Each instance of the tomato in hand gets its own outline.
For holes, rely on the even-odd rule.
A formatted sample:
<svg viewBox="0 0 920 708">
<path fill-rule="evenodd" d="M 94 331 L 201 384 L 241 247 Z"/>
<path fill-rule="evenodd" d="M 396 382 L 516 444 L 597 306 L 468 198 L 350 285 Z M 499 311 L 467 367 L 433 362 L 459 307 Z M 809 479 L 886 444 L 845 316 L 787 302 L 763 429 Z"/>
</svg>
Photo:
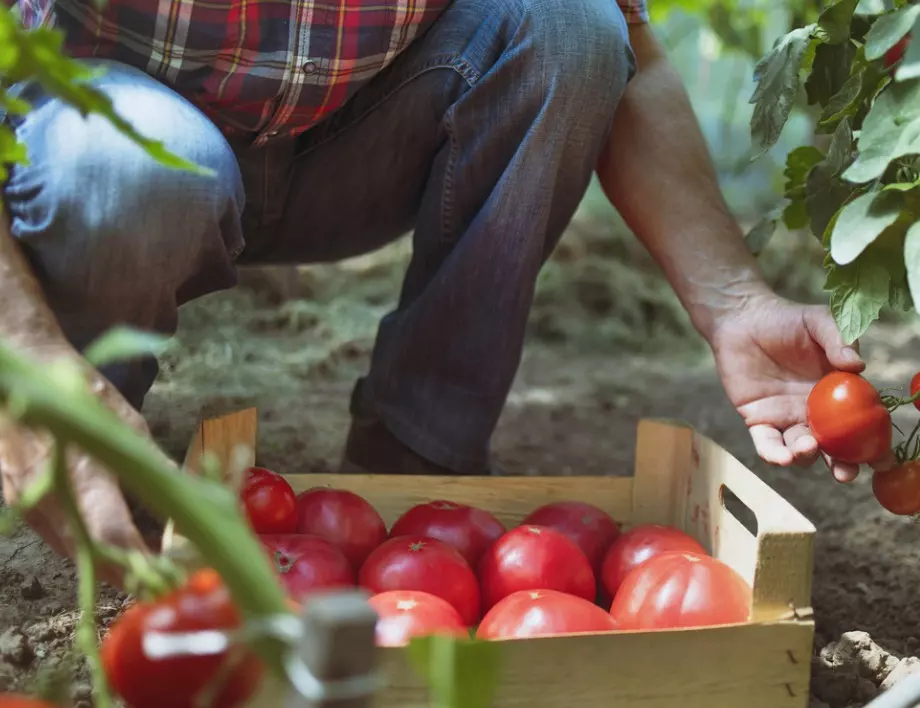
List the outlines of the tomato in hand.
<svg viewBox="0 0 920 708">
<path fill-rule="evenodd" d="M 482 639 L 518 639 L 557 635 L 611 631 L 615 629 L 614 619 L 606 611 L 589 601 L 566 593 L 546 589 L 517 591 L 503 598 L 486 613 L 477 630 L 476 637 Z"/>
<path fill-rule="evenodd" d="M 552 528 L 564 534 L 577 544 L 586 555 L 596 576 L 600 573 L 601 567 L 606 551 L 620 534 L 619 525 L 611 516 L 599 508 L 588 503 L 573 501 L 561 501 L 542 506 L 525 518 L 522 525 L 534 525 Z"/>
<path fill-rule="evenodd" d="M 381 516 L 369 502 L 353 492 L 338 489 L 316 488 L 302 493 L 297 497 L 297 517 L 296 532 L 320 536 L 339 548 L 349 560 L 356 573 L 370 553 L 387 539 L 386 525 Z"/>
<path fill-rule="evenodd" d="M 920 513 L 920 460 L 912 460 L 885 471 L 874 471 L 872 481 L 872 486 L 874 495 L 882 507 L 895 514 L 909 516 Z"/>
<path fill-rule="evenodd" d="M 560 532 L 544 526 L 528 525 L 511 529 L 487 549 L 480 560 L 478 571 L 482 594 L 483 607 L 486 612 L 504 598 L 517 591 L 550 589 L 571 594 L 592 601 L 596 592 L 595 577 L 588 559 L 576 543 Z"/>
<path fill-rule="evenodd" d="M 240 495 L 245 513 L 253 530 L 258 534 L 281 534 L 292 533 L 295 529 L 297 519 L 296 510 L 296 495 L 287 480 L 281 475 L 259 468 L 249 468 L 258 470 L 245 479 L 240 491 Z"/>
<path fill-rule="evenodd" d="M 641 630 L 711 626 L 746 622 L 749 618 L 752 595 L 751 588 L 730 566 L 710 556 L 688 552 L 667 552 L 650 559 L 636 568 L 625 578 L 614 599 L 610 611 L 618 630 Z"/>
<path fill-rule="evenodd" d="M 240 617 L 220 576 L 212 568 L 195 572 L 182 587 L 153 602 L 138 602 L 125 611 L 112 625 L 100 648 L 103 667 L 109 683 L 129 708 L 196 708 L 199 694 L 217 677 L 222 675 L 224 664 L 231 652 L 208 655 L 149 658 L 143 646 L 144 638 L 148 633 L 181 633 L 199 630 L 234 630 L 240 627 Z M 256 655 L 248 652 L 239 657 L 233 652 L 233 664 L 209 705 L 215 708 L 236 708 L 245 704 L 255 691 L 262 676 L 262 664 Z"/>
<path fill-rule="evenodd" d="M 473 569 L 487 547 L 505 533 L 506 529 L 500 521 L 488 511 L 465 505 L 443 500 L 438 500 L 412 507 L 397 520 L 390 531 L 390 538 L 402 536 L 425 536 L 439 540 L 453 547 L 460 552 Z"/>
<path fill-rule="evenodd" d="M 601 584 L 605 594 L 604 599 L 607 603 L 614 597 L 626 576 L 635 568 L 647 560 L 668 551 L 686 551 L 705 554 L 705 549 L 690 535 L 676 528 L 655 524 L 643 524 L 632 528 L 621 535 L 610 547 L 603 561 L 601 572 Z"/>
<path fill-rule="evenodd" d="M 287 594 L 296 601 L 301 601 L 314 590 L 353 587 L 356 583 L 355 572 L 351 564 L 341 551 L 326 540 L 316 536 L 291 534 L 287 535 L 262 535 L 260 540 L 268 551 Z"/>
<path fill-rule="evenodd" d="M 916 408 L 920 411 L 920 396 L 917 395 L 920 394 L 920 371 L 912 378 L 910 385 L 910 397 L 918 396 L 913 403 Z"/>
<path fill-rule="evenodd" d="M 445 600 L 429 593 L 420 591 L 403 591 L 397 590 L 376 594 L 369 599 L 369 603 L 379 616 L 376 626 L 376 645 L 386 647 L 399 647 L 407 645 L 413 637 L 436 635 L 445 635 L 468 638 L 469 633 L 457 610 Z"/>
<path fill-rule="evenodd" d="M 892 439 L 892 428 L 890 415 L 877 390 L 864 378 L 856 374 L 837 371 L 826 375 L 814 386 L 807 399 L 807 417 L 808 425 L 821 450 L 837 461 L 850 464 L 865 464 L 881 459 L 890 450 Z"/>
<path fill-rule="evenodd" d="M 375 594 L 395 590 L 414 590 L 430 593 L 445 600 L 455 608 L 466 626 L 473 626 L 480 617 L 480 594 L 475 575 L 461 554 L 455 549 L 443 542 L 422 536 L 403 536 L 386 541 L 369 555 L 359 573 L 359 585 Z"/>
</svg>

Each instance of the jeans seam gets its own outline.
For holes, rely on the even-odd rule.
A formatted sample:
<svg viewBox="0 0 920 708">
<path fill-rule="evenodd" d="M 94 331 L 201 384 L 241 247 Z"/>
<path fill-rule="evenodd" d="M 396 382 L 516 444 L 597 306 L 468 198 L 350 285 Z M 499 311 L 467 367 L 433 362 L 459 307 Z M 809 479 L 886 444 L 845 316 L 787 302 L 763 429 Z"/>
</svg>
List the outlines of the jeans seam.
<svg viewBox="0 0 920 708">
<path fill-rule="evenodd" d="M 454 110 L 452 106 L 446 113 L 444 122 L 449 141 L 449 151 L 444 173 L 444 186 L 441 201 L 441 229 L 440 240 L 444 243 L 452 243 L 454 239 L 454 216 L 455 212 L 454 205 L 454 176 L 456 164 L 459 158 L 459 146 L 454 128 Z"/>
</svg>

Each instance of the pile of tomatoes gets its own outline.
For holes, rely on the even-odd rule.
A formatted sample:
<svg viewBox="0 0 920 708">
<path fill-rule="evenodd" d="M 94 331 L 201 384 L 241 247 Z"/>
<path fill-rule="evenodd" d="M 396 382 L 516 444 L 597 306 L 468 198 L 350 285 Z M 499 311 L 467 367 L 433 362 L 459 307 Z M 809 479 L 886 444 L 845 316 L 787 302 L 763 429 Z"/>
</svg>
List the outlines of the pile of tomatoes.
<svg viewBox="0 0 920 708">
<path fill-rule="evenodd" d="M 369 591 L 378 616 L 377 643 L 383 646 L 403 646 L 414 636 L 437 633 L 492 639 L 519 638 L 606 631 L 703 626 L 747 621 L 751 598 L 750 588 L 730 567 L 713 558 L 690 536 L 670 526 L 642 525 L 622 533 L 618 522 L 594 505 L 571 501 L 554 502 L 533 511 L 519 526 L 508 529 L 489 511 L 443 499 L 410 507 L 389 529 L 373 505 L 357 494 L 343 489 L 315 488 L 296 495 L 283 476 L 261 468 L 252 468 L 241 490 L 242 502 L 250 523 L 273 559 L 282 584 L 293 599 L 300 602 L 313 591 L 358 586 Z"/>
<path fill-rule="evenodd" d="M 893 428 L 890 410 L 912 401 L 893 398 L 887 402 L 870 382 L 856 374 L 837 371 L 826 375 L 814 386 L 807 400 L 807 417 L 809 427 L 823 452 L 837 461 L 856 465 L 871 464 L 882 460 L 892 452 Z M 912 516 L 920 512 L 920 441 L 918 423 L 911 434 L 893 450 L 897 463 L 892 469 L 874 472 L 872 482 L 874 496 L 883 507 L 894 514 Z M 909 389 L 913 404 L 920 411 L 920 372 L 912 378 Z"/>
</svg>

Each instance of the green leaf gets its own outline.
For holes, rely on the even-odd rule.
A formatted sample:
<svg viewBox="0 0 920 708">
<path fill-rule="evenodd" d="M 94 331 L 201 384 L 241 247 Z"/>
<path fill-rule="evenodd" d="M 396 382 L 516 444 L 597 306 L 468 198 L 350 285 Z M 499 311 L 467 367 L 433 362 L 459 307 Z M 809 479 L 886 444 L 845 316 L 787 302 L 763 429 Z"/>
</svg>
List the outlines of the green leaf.
<svg viewBox="0 0 920 708">
<path fill-rule="evenodd" d="M 750 100 L 754 107 L 751 119 L 751 132 L 753 141 L 762 154 L 775 144 L 787 121 L 800 86 L 800 73 L 806 50 L 810 46 L 812 26 L 794 30 L 780 38 L 770 52 L 757 63 L 754 70 L 754 79 L 757 85 Z"/>
<path fill-rule="evenodd" d="M 6 94 L 0 87 L 0 108 L 4 109 L 8 114 L 15 115 L 25 115 L 30 111 L 31 107 L 28 102 L 17 97 Z"/>
<path fill-rule="evenodd" d="M 893 192 L 871 192 L 859 196 L 843 208 L 838 218 L 831 236 L 831 256 L 838 265 L 845 265 L 851 263 L 890 226 L 898 219 L 903 201 L 900 194 Z"/>
<path fill-rule="evenodd" d="M 759 221 L 745 236 L 745 241 L 751 253 L 756 256 L 760 254 L 767 245 L 774 234 L 777 224 L 777 218 L 768 215 Z"/>
<path fill-rule="evenodd" d="M 872 16 L 879 15 L 893 8 L 891 0 L 860 0 L 854 12 L 855 15 L 862 16 Z"/>
<path fill-rule="evenodd" d="M 809 225 L 809 216 L 806 202 L 803 200 L 790 202 L 783 211 L 782 216 L 783 222 L 787 229 L 792 230 L 803 229 Z"/>
<path fill-rule="evenodd" d="M 895 46 L 911 29 L 920 16 L 920 5 L 909 5 L 892 13 L 883 15 L 876 20 L 867 34 L 865 48 L 865 53 L 867 60 L 872 61 L 879 59 L 889 50 Z"/>
<path fill-rule="evenodd" d="M 854 12 L 859 0 L 833 0 L 820 14 L 817 22 L 816 37 L 829 44 L 839 44 L 850 38 L 850 28 Z"/>
<path fill-rule="evenodd" d="M 168 346 L 169 338 L 162 335 L 123 326 L 118 326 L 107 331 L 87 346 L 83 354 L 85 359 L 91 364 L 98 368 L 111 364 L 150 355 L 157 355 L 163 352 Z"/>
<path fill-rule="evenodd" d="M 913 27 L 912 34 L 914 38 L 909 44 L 901 61 L 898 65 L 895 72 L 895 82 L 901 82 L 908 81 L 920 77 L 920 17 Z"/>
<path fill-rule="evenodd" d="M 826 105 L 832 97 L 841 91 L 850 78 L 851 64 L 857 49 L 850 43 L 832 45 L 828 44 L 819 44 L 816 48 L 814 63 L 805 85 L 808 103 L 812 104 Z"/>
<path fill-rule="evenodd" d="M 862 95 L 864 77 L 863 73 L 859 72 L 852 75 L 846 80 L 838 92 L 831 97 L 826 103 L 818 122 L 823 126 L 829 125 L 845 117 L 855 115 L 859 109 Z"/>
<path fill-rule="evenodd" d="M 859 155 L 843 175 L 844 179 L 856 183 L 863 183 L 880 178 L 893 159 L 920 152 L 920 81 L 891 84 L 881 92 L 864 120 L 858 142 Z"/>
<path fill-rule="evenodd" d="M 784 196 L 791 199 L 804 196 L 804 189 L 808 174 L 813 167 L 823 161 L 825 156 L 815 146 L 805 145 L 791 150 L 787 156 L 784 172 L 786 179 L 784 190 Z"/>
<path fill-rule="evenodd" d="M 853 136 L 848 119 L 844 119 L 837 126 L 831 139 L 827 154 L 823 161 L 812 168 L 808 173 L 805 190 L 806 194 L 805 201 L 812 233 L 824 243 L 825 234 L 833 218 L 851 196 L 854 190 L 852 186 L 841 181 L 840 174 L 850 161 L 853 148 Z"/>
<path fill-rule="evenodd" d="M 915 302 L 920 302 L 920 221 L 911 225 L 906 234 L 904 245 L 904 258 L 907 274 L 907 278 L 911 295 Z"/>
<path fill-rule="evenodd" d="M 914 303 L 908 286 L 906 282 L 902 283 L 891 280 L 890 284 L 889 301 L 889 306 L 892 310 L 903 313 L 907 313 L 912 311 L 914 307 Z"/>
<path fill-rule="evenodd" d="M 433 699 L 433 705 L 439 708 L 487 708 L 493 704 L 495 693 L 498 687 L 501 673 L 500 658 L 500 647 L 498 643 L 471 639 L 465 640 L 443 635 L 433 635 L 413 639 L 408 646 L 409 657 L 414 668 L 426 681 Z"/>
<path fill-rule="evenodd" d="M 861 259 L 855 263 L 844 266 L 834 266 L 829 272 L 824 288 L 831 291 L 830 307 L 842 336 L 847 344 L 852 344 L 861 337 L 872 323 L 877 320 L 883 307 L 889 303 L 890 291 L 890 276 L 882 265 L 871 260 Z"/>
</svg>

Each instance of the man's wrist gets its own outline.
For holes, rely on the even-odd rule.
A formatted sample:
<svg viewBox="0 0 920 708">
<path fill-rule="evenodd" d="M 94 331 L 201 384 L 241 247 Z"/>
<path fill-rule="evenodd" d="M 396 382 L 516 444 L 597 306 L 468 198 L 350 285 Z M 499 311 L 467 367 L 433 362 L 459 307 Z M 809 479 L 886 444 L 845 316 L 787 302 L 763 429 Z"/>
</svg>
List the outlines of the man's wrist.
<svg viewBox="0 0 920 708">
<path fill-rule="evenodd" d="M 726 322 L 737 318 L 740 312 L 758 303 L 775 298 L 776 294 L 762 276 L 758 269 L 739 268 L 728 277 L 700 285 L 687 299 L 685 304 L 695 329 L 711 344 L 719 329 Z"/>
</svg>

